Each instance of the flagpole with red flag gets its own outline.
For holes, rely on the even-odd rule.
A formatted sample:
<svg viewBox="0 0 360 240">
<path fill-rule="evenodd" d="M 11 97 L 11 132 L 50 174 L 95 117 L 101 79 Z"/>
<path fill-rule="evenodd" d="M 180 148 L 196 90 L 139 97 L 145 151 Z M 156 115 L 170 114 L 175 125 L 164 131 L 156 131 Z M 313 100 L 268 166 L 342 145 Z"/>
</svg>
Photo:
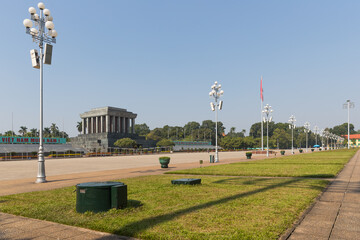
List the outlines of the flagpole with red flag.
<svg viewBox="0 0 360 240">
<path fill-rule="evenodd" d="M 262 77 L 261 75 L 260 91 L 261 108 L 261 121 L 260 119 L 261 123 L 261 149 L 264 150 L 263 143 L 263 111 L 262 113 L 263 109 L 263 94 L 262 81 Z"/>
</svg>

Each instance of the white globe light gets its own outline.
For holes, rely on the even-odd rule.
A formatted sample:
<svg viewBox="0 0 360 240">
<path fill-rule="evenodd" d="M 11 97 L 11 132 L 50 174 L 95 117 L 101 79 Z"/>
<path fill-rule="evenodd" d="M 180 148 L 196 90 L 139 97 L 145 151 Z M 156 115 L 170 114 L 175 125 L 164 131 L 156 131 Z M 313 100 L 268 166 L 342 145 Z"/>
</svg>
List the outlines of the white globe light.
<svg viewBox="0 0 360 240">
<path fill-rule="evenodd" d="M 215 85 L 217 85 L 217 83 L 219 82 L 215 81 Z"/>
<path fill-rule="evenodd" d="M 50 10 L 48 9 L 44 9 L 44 11 L 43 11 L 45 16 L 49 16 L 50 14 Z"/>
<path fill-rule="evenodd" d="M 28 10 L 31 15 L 35 14 L 36 13 L 36 9 L 34 7 L 30 7 Z"/>
<path fill-rule="evenodd" d="M 221 89 L 220 94 L 223 94 L 225 92 L 222 90 Z"/>
<path fill-rule="evenodd" d="M 52 16 L 48 16 L 47 19 L 49 21 L 53 21 L 53 17 Z"/>
<path fill-rule="evenodd" d="M 26 19 L 23 21 L 23 25 L 27 28 L 31 28 L 33 24 L 32 25 L 32 21 L 28 19 Z"/>
<path fill-rule="evenodd" d="M 51 30 L 51 36 L 54 38 L 58 36 L 58 34 L 56 30 Z"/>
<path fill-rule="evenodd" d="M 36 28 L 32 28 L 31 27 L 30 32 L 32 35 L 37 35 L 38 34 L 38 30 Z"/>
<path fill-rule="evenodd" d="M 212 92 L 209 92 L 209 96 L 212 96 Z"/>
<path fill-rule="evenodd" d="M 40 2 L 38 4 L 38 8 L 42 10 L 46 9 L 45 8 L 45 7 L 44 3 Z"/>
<path fill-rule="evenodd" d="M 219 84 L 218 87 L 221 88 L 221 84 Z"/>
<path fill-rule="evenodd" d="M 38 14 L 34 14 L 34 19 L 37 20 L 39 19 L 39 15 Z"/>
<path fill-rule="evenodd" d="M 52 21 L 48 21 L 45 23 L 45 27 L 50 30 L 52 30 L 54 27 L 54 23 Z"/>
</svg>

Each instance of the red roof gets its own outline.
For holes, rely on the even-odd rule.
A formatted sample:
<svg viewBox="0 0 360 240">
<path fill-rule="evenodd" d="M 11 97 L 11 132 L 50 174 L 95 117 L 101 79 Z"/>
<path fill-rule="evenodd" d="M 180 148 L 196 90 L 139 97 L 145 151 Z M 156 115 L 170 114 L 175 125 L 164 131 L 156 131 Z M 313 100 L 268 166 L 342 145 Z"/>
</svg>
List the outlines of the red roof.
<svg viewBox="0 0 360 240">
<path fill-rule="evenodd" d="M 360 134 L 350 134 L 350 139 L 360 139 Z M 343 135 L 347 140 L 348 135 Z"/>
</svg>

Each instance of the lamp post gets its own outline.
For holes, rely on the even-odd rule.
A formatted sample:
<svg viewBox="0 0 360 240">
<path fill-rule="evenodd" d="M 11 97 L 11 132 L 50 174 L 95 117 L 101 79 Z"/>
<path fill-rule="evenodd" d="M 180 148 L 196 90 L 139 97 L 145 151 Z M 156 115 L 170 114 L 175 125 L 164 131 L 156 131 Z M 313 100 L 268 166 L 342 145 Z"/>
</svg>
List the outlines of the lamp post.
<svg viewBox="0 0 360 240">
<path fill-rule="evenodd" d="M 304 125 L 304 131 L 306 134 L 306 152 L 308 152 L 308 134 L 310 131 L 310 123 L 308 122 L 307 121 Z"/>
<path fill-rule="evenodd" d="M 36 49 L 30 51 L 31 54 L 33 67 L 40 69 L 40 119 L 39 140 L 38 163 L 38 172 L 37 176 L 36 183 L 42 183 L 46 182 L 45 169 L 45 165 L 43 143 L 43 64 L 51 64 L 51 60 L 52 46 L 51 44 L 56 43 L 56 38 L 58 34 L 54 28 L 53 18 L 50 14 L 50 10 L 45 8 L 45 6 L 42 2 L 38 3 L 38 7 L 40 10 L 40 15 L 36 14 L 36 10 L 34 7 L 30 7 L 28 10 L 31 16 L 31 20 L 26 18 L 23 23 L 26 28 L 26 33 L 32 36 L 33 41 L 39 44 L 40 52 L 39 56 Z M 45 53 L 42 52 L 45 46 Z"/>
<path fill-rule="evenodd" d="M 293 139 L 294 139 L 294 135 L 293 133 L 296 126 L 295 124 L 296 122 L 295 116 L 291 115 L 288 121 L 289 121 L 289 128 L 292 129 L 292 150 L 292 154 L 294 154 L 294 143 L 293 145 L 294 140 Z"/>
<path fill-rule="evenodd" d="M 315 125 L 314 127 L 315 139 L 315 145 L 317 145 L 317 134 L 319 130 L 319 127 Z"/>
<path fill-rule="evenodd" d="M 325 131 L 323 132 L 325 139 L 326 137 L 326 142 L 327 150 L 329 150 L 329 145 L 328 141 L 329 139 L 329 134 L 331 134 L 327 131 Z"/>
<path fill-rule="evenodd" d="M 267 157 L 269 157 L 269 122 L 273 121 L 272 120 L 272 116 L 269 115 L 273 112 L 273 111 L 269 105 L 270 104 L 266 104 L 266 106 L 265 106 L 263 111 L 261 112 L 265 114 L 265 116 L 263 118 L 263 122 L 267 124 Z"/>
<path fill-rule="evenodd" d="M 345 104 L 343 104 L 343 108 L 345 109 L 346 107 L 348 111 L 348 149 L 350 149 L 350 108 L 354 108 L 355 104 L 354 106 L 354 102 L 350 102 L 350 100 L 347 100 Z"/>
<path fill-rule="evenodd" d="M 221 96 L 222 96 L 224 91 L 222 90 L 221 89 L 221 84 L 217 84 L 219 83 L 216 80 L 215 83 L 211 87 L 212 90 L 208 93 L 210 97 L 214 97 L 215 103 L 214 102 L 210 102 L 210 104 L 212 111 L 215 111 L 215 119 L 216 127 L 215 146 L 216 151 L 215 154 L 215 161 L 213 162 L 219 162 L 218 151 L 218 145 L 217 141 L 218 135 L 218 129 L 217 125 L 218 121 L 218 109 L 220 110 L 222 109 L 223 101 L 218 101 Z"/>
</svg>

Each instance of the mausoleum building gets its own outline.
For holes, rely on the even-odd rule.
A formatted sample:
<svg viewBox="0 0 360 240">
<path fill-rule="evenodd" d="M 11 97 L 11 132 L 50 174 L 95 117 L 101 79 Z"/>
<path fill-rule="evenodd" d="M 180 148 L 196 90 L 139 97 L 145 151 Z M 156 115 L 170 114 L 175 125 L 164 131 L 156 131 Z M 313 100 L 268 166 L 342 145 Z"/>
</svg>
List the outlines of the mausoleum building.
<svg viewBox="0 0 360 240">
<path fill-rule="evenodd" d="M 80 114 L 82 121 L 82 129 L 81 134 L 74 138 L 71 138 L 71 142 L 74 147 L 82 147 L 92 151 L 96 150 L 107 151 L 109 148 L 114 147 L 114 143 L 119 139 L 127 137 L 135 140 L 140 145 L 144 147 L 149 147 L 155 144 L 152 142 L 146 141 L 144 137 L 140 137 L 134 132 L 135 121 L 137 114 L 128 111 L 122 108 L 110 107 L 95 108 L 85 113 Z"/>
<path fill-rule="evenodd" d="M 137 115 L 124 109 L 112 107 L 105 107 L 101 108 L 95 108 L 90 111 L 80 114 L 82 121 L 82 134 L 107 133 L 134 134 L 135 119 Z"/>
</svg>

